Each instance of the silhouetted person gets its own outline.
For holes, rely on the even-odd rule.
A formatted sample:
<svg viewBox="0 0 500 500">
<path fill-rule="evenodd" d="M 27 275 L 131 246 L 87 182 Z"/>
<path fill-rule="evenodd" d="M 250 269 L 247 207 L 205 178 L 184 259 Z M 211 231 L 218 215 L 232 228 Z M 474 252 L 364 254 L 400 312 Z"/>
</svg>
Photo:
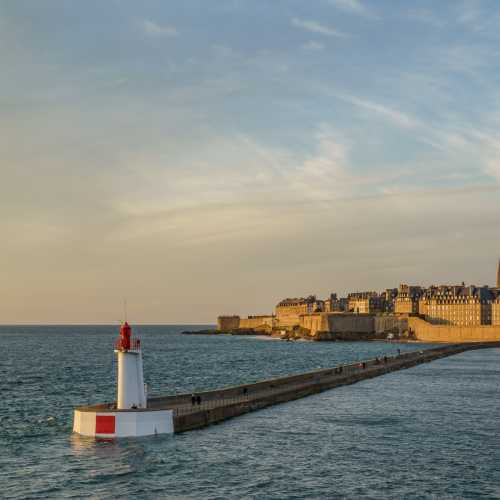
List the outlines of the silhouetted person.
<svg viewBox="0 0 500 500">
<path fill-rule="evenodd" d="M 191 398 L 191 402 L 193 406 L 194 406 L 196 402 L 196 398 L 194 394 L 192 394 Z"/>
<path fill-rule="evenodd" d="M 196 398 L 196 401 L 199 406 L 201 403 L 201 396 L 198 395 Z"/>
</svg>

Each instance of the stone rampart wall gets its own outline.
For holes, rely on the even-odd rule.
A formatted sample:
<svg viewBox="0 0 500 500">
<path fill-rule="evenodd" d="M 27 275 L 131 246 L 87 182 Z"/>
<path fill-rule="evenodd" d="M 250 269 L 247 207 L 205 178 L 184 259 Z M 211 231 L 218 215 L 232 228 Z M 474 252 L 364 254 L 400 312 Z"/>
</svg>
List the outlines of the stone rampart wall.
<svg viewBox="0 0 500 500">
<path fill-rule="evenodd" d="M 375 324 L 374 322 L 375 316 L 368 314 L 330 314 L 328 318 L 329 331 L 335 333 L 374 333 L 375 329 Z"/>
<path fill-rule="evenodd" d="M 240 317 L 236 315 L 232 316 L 219 316 L 217 319 L 217 330 L 222 332 L 234 330 L 240 328 Z"/>
<path fill-rule="evenodd" d="M 404 332 L 408 330 L 408 317 L 404 316 L 390 315 L 384 316 L 375 316 L 374 323 L 375 333 L 379 334 L 386 333 L 391 333 L 400 335 Z"/>
<path fill-rule="evenodd" d="M 278 313 L 277 315 L 277 319 L 279 327 L 290 328 L 300 325 L 300 317 L 298 313 L 288 313 L 284 314 L 282 313 Z"/>
<path fill-rule="evenodd" d="M 317 332 L 346 333 L 358 333 L 369 334 L 374 333 L 375 329 L 374 320 L 374 316 L 369 314 L 354 314 L 332 313 L 313 313 L 300 315 L 300 326 L 310 331 L 311 336 L 315 336 Z"/>
<path fill-rule="evenodd" d="M 310 335 L 315 336 L 318 331 L 329 331 L 328 317 L 329 313 L 313 313 L 309 314 L 305 314 L 300 316 L 299 323 L 300 326 L 310 331 Z"/>
<path fill-rule="evenodd" d="M 417 340 L 424 342 L 462 343 L 469 342 L 496 342 L 500 341 L 500 325 L 457 326 L 445 325 L 434 325 L 416 317 L 409 317 L 408 322 L 410 333 L 414 335 Z"/>
<path fill-rule="evenodd" d="M 272 328 L 275 324 L 275 318 L 272 316 L 255 316 L 251 317 L 245 318 L 240 318 L 239 328 L 244 329 L 249 329 Z"/>
</svg>

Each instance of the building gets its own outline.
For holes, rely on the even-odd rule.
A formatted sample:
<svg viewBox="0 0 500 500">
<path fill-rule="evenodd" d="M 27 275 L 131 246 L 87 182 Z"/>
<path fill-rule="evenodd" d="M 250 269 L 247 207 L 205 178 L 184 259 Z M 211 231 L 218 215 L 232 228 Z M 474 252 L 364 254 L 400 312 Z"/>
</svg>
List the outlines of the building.
<svg viewBox="0 0 500 500">
<path fill-rule="evenodd" d="M 500 326 L 500 294 L 492 303 L 491 323 L 496 326 Z"/>
<path fill-rule="evenodd" d="M 293 298 L 288 298 L 284 299 L 277 304 L 275 308 L 276 317 L 278 321 L 279 326 L 288 327 L 299 325 L 300 321 L 300 315 L 309 314 L 316 312 L 323 312 L 325 309 L 325 302 L 317 299 L 315 295 L 311 295 L 307 297 Z"/>
<path fill-rule="evenodd" d="M 499 289 L 500 289 L 500 259 L 499 259 L 497 271 L 497 277 L 496 288 Z"/>
<path fill-rule="evenodd" d="M 395 302 L 398 295 L 398 288 L 391 288 L 384 291 L 381 295 L 383 302 L 383 311 L 389 313 L 393 313 L 395 310 Z"/>
<path fill-rule="evenodd" d="M 347 311 L 348 303 L 347 298 L 338 298 L 336 293 L 331 293 L 329 298 L 324 301 L 325 307 L 325 312 L 343 312 Z"/>
<path fill-rule="evenodd" d="M 394 311 L 397 314 L 415 314 L 419 312 L 419 300 L 423 294 L 424 290 L 419 286 L 410 286 L 406 284 L 400 284 L 398 291 L 397 296 L 395 300 Z"/>
<path fill-rule="evenodd" d="M 366 314 L 382 312 L 384 311 L 384 298 L 375 292 L 372 291 L 368 292 L 356 292 L 348 294 L 348 311 L 360 314 Z"/>
<path fill-rule="evenodd" d="M 467 286 L 463 285 L 449 286 L 443 285 L 438 287 L 434 286 L 427 289 L 419 302 L 419 313 L 425 317 L 426 321 L 435 324 L 462 326 L 491 325 L 492 321 L 492 303 L 495 298 L 492 290 L 486 287 Z"/>
</svg>

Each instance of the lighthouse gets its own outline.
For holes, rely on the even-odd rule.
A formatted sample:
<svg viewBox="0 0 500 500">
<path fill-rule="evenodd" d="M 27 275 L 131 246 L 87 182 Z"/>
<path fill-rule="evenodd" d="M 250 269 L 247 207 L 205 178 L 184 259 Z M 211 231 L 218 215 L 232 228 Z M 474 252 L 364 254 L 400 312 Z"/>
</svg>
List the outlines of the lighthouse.
<svg viewBox="0 0 500 500">
<path fill-rule="evenodd" d="M 114 352 L 117 356 L 118 373 L 117 380 L 117 410 L 127 410 L 147 407 L 147 397 L 144 383 L 143 374 L 142 351 L 141 353 L 140 339 L 132 339 L 132 330 L 129 324 L 125 321 L 120 328 L 120 336 L 116 343 Z"/>
<path fill-rule="evenodd" d="M 142 351 L 140 339 L 132 337 L 132 329 L 127 322 L 121 324 L 119 337 L 114 344 L 114 352 L 117 358 L 117 386 L 116 391 L 117 397 L 115 402 L 76 407 L 74 411 L 73 431 L 81 435 L 96 438 L 106 438 L 137 437 L 161 434 L 170 434 L 174 433 L 173 409 L 152 403 L 149 409 L 147 402 L 147 393 L 144 382 L 143 373 Z"/>
</svg>

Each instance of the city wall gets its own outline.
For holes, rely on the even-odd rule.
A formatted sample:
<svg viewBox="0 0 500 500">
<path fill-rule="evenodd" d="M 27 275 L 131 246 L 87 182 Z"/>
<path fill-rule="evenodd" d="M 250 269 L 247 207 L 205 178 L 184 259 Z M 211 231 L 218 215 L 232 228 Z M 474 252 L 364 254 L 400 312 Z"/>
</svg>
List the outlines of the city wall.
<svg viewBox="0 0 500 500">
<path fill-rule="evenodd" d="M 241 329 L 263 329 L 270 330 L 275 326 L 276 320 L 274 316 L 250 316 L 247 318 L 240 318 L 239 327 Z"/>
<path fill-rule="evenodd" d="M 236 315 L 232 315 L 230 316 L 219 316 L 217 319 L 217 330 L 223 332 L 231 331 L 240 328 L 240 317 Z"/>
<path fill-rule="evenodd" d="M 303 328 L 310 330 L 310 335 L 314 336 L 319 332 L 326 332 L 342 334 L 350 333 L 371 334 L 375 332 L 375 316 L 370 314 L 357 314 L 335 313 L 313 313 L 300 316 L 299 325 Z"/>
<path fill-rule="evenodd" d="M 276 317 L 269 315 L 250 316 L 246 318 L 242 318 L 236 315 L 231 316 L 219 316 L 217 320 L 217 330 L 221 332 L 230 332 L 238 330 L 248 330 L 252 329 L 259 330 L 266 330 L 270 331 L 276 324 Z"/>
<path fill-rule="evenodd" d="M 392 333 L 401 336 L 404 332 L 408 330 L 408 315 L 377 315 L 375 317 L 374 324 L 375 334 L 383 334 Z"/>
<path fill-rule="evenodd" d="M 409 331 L 418 341 L 427 342 L 459 343 L 476 342 L 496 342 L 500 341 L 500 325 L 461 326 L 441 325 L 434 325 L 424 320 L 417 317 L 408 317 L 408 323 Z"/>
</svg>

